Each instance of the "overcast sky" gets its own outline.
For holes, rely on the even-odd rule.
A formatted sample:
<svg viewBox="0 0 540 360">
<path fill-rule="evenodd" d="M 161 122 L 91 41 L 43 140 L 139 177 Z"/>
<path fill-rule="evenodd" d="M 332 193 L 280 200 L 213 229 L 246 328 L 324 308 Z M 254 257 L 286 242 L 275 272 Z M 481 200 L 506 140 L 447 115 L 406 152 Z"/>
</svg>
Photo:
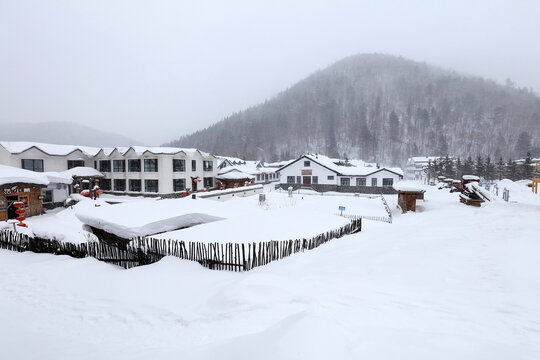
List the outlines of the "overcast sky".
<svg viewBox="0 0 540 360">
<path fill-rule="evenodd" d="M 0 125 L 7 122 L 70 121 L 120 133 L 149 144 L 158 144 L 207 126 L 234 112 L 264 101 L 315 71 L 349 55 L 371 52 L 395 54 L 503 82 L 507 77 L 540 93 L 540 1 L 336 1 L 178 1 L 113 1 L 49 1 L 0 0 Z"/>
</svg>

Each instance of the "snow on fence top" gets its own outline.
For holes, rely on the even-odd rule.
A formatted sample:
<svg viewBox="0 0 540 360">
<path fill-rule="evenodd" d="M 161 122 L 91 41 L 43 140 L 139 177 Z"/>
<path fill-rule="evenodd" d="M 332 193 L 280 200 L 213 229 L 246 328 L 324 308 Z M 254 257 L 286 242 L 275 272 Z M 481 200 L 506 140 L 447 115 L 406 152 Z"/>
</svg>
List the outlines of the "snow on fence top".
<svg viewBox="0 0 540 360">
<path fill-rule="evenodd" d="M 222 214 L 227 214 L 227 207 L 223 203 L 194 200 L 185 197 L 184 199 L 174 199 L 150 201 L 133 201 L 128 203 L 90 208 L 85 208 L 77 211 L 75 216 L 83 223 L 116 235 L 122 238 L 129 239 L 140 236 L 145 236 L 224 219 Z"/>
<path fill-rule="evenodd" d="M 410 181 L 401 181 L 393 185 L 393 188 L 398 191 L 403 192 L 424 192 L 426 191 L 424 187 L 420 184 L 418 182 L 412 181 L 408 180 Z"/>
<path fill-rule="evenodd" d="M 249 186 L 246 186 L 242 187 L 232 188 L 221 190 L 215 190 L 197 194 L 197 197 L 202 198 L 212 197 L 214 196 L 223 195 L 245 191 L 250 191 L 255 190 L 262 189 L 265 187 L 262 185 L 253 185 Z"/>
<path fill-rule="evenodd" d="M 12 167 L 4 165 L 0 165 L 0 186 L 5 185 L 19 183 L 41 185 L 45 186 L 49 184 L 49 180 L 45 174 L 28 170 Z"/>
</svg>

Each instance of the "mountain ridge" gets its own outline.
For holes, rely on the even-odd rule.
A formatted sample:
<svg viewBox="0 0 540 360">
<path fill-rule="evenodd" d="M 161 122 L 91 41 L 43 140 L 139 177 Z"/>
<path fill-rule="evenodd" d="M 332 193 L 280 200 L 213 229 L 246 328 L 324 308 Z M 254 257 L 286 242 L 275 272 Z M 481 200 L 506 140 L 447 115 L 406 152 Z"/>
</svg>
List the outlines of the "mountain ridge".
<svg viewBox="0 0 540 360">
<path fill-rule="evenodd" d="M 401 165 L 407 157 L 422 155 L 447 155 L 463 156 L 480 154 L 495 157 L 524 157 L 523 150 L 538 151 L 540 130 L 540 98 L 529 90 L 500 85 L 493 81 L 474 76 L 466 76 L 453 71 L 391 55 L 363 54 L 345 58 L 309 76 L 264 102 L 236 113 L 204 129 L 170 142 L 171 146 L 196 147 L 215 153 L 269 161 L 292 158 L 306 152 L 318 152 L 334 157 L 352 157 Z M 523 136 L 527 137 L 521 147 L 518 143 Z"/>
</svg>

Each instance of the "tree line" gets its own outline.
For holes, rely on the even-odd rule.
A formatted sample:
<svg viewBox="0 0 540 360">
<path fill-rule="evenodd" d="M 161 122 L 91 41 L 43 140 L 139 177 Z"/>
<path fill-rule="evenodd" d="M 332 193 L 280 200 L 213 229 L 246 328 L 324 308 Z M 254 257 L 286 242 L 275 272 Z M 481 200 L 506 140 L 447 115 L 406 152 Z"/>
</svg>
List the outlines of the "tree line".
<svg viewBox="0 0 540 360">
<path fill-rule="evenodd" d="M 494 180 L 500 180 L 506 178 L 514 181 L 526 179 L 531 179 L 535 174 L 535 168 L 533 164 L 530 152 L 528 152 L 524 162 L 519 164 L 514 160 L 509 160 L 505 162 L 501 156 L 495 163 L 489 155 L 485 158 L 479 155 L 474 159 L 470 156 L 463 160 L 460 157 L 454 158 L 447 156 L 438 160 L 429 161 L 425 170 L 428 180 L 443 176 L 447 178 L 460 179 L 464 175 L 475 175 L 489 181 Z"/>
</svg>

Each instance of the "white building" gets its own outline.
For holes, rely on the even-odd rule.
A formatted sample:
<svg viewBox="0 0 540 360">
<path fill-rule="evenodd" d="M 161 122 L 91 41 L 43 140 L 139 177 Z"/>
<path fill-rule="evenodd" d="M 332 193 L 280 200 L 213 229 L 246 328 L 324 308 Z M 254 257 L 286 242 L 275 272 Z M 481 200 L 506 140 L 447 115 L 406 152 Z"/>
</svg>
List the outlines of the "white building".
<svg viewBox="0 0 540 360">
<path fill-rule="evenodd" d="M 371 192 L 377 188 L 391 188 L 393 184 L 403 178 L 403 173 L 401 169 L 397 168 L 389 168 L 373 166 L 354 166 L 352 162 L 347 162 L 329 158 L 325 156 L 316 154 L 307 154 L 289 163 L 279 169 L 280 179 L 280 184 L 286 187 L 290 185 L 307 186 L 325 191 L 330 190 L 334 187 L 337 189 L 343 187 L 358 187 L 350 191 L 361 191 L 362 189 Z"/>
<path fill-rule="evenodd" d="M 442 157 L 435 157 L 413 157 L 408 159 L 406 165 L 405 174 L 407 179 L 416 180 L 424 180 L 426 177 L 426 170 L 430 161 L 439 161 Z"/>
<path fill-rule="evenodd" d="M 253 182 L 256 184 L 262 184 L 277 181 L 279 180 L 279 176 L 277 172 L 278 168 L 268 166 L 264 163 L 259 161 L 249 161 L 236 158 L 224 157 L 220 157 L 220 162 L 219 166 L 218 176 L 223 176 L 235 169 L 237 173 L 241 173 L 246 174 L 253 178 Z"/>
<path fill-rule="evenodd" d="M 210 154 L 202 152 L 196 149 L 188 149 L 165 147 L 147 147 L 135 146 L 127 148 L 99 148 L 80 146 L 47 144 L 26 142 L 10 142 L 2 141 L 0 145 L 0 164 L 7 165 L 40 172 L 60 172 L 80 166 L 93 167 L 100 171 L 105 176 L 100 182 L 101 189 L 107 192 L 134 194 L 168 195 L 189 191 L 195 191 L 215 187 L 215 177 L 217 173 L 217 158 Z"/>
</svg>

